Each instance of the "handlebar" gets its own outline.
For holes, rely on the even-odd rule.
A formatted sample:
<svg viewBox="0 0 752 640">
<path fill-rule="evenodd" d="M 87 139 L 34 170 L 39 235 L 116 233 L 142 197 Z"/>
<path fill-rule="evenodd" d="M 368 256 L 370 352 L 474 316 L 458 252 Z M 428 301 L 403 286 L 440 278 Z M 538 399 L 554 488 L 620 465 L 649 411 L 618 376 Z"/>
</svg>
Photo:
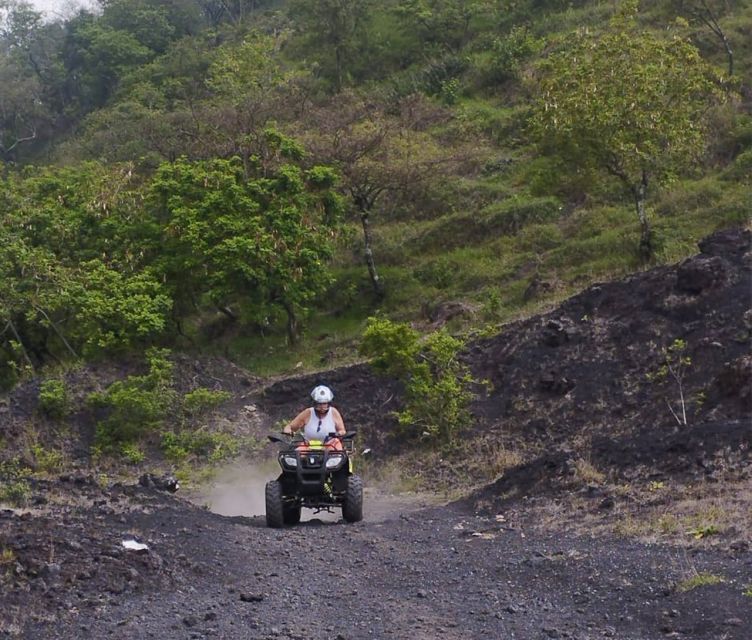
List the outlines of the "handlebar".
<svg viewBox="0 0 752 640">
<path fill-rule="evenodd" d="M 288 444 L 294 441 L 296 437 L 303 441 L 307 441 L 300 432 L 293 434 L 288 434 L 280 431 L 281 435 L 287 438 L 286 440 L 274 434 L 267 435 L 267 438 L 272 442 L 276 442 L 284 444 Z M 358 433 L 355 431 L 349 431 L 344 434 L 331 434 L 326 437 L 324 441 L 325 442 L 332 439 L 338 439 L 342 441 L 353 439 Z"/>
</svg>

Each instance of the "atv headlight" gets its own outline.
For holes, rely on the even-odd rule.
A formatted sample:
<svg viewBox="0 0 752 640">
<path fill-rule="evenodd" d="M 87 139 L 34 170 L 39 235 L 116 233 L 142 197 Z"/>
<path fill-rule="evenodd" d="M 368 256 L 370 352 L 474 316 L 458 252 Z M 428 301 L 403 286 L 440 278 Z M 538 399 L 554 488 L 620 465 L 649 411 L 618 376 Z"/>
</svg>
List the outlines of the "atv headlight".
<svg viewBox="0 0 752 640">
<path fill-rule="evenodd" d="M 326 470 L 334 470 L 338 468 L 342 465 L 344 458 L 341 454 L 333 454 L 328 457 L 326 464 Z"/>
<path fill-rule="evenodd" d="M 297 460 L 296 456 L 292 455 L 282 455 L 282 461 L 285 466 L 291 468 L 297 468 Z"/>
</svg>

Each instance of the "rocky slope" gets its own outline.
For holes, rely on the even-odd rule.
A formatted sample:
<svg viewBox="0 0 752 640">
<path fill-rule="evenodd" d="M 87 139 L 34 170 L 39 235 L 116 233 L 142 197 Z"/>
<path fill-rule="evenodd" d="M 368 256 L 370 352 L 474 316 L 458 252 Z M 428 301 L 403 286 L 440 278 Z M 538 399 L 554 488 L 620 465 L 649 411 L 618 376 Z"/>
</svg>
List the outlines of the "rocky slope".
<svg viewBox="0 0 752 640">
<path fill-rule="evenodd" d="M 752 627 L 751 481 L 750 472 L 752 362 L 750 356 L 752 265 L 749 230 L 718 232 L 702 243 L 700 254 L 674 267 L 663 267 L 587 289 L 551 313 L 507 326 L 498 336 L 471 344 L 466 355 L 476 375 L 490 379 L 494 388 L 473 407 L 479 423 L 459 451 L 428 454 L 425 474 L 447 483 L 494 479 L 453 505 L 420 510 L 395 503 L 372 487 L 366 497 L 366 521 L 353 525 L 309 519 L 292 529 L 269 530 L 260 517 L 223 517 L 145 483 L 112 484 L 86 470 L 32 483 L 29 507 L 0 509 L 0 637 L 47 638 L 218 638 L 354 640 L 369 638 L 576 638 L 744 640 Z M 377 447 L 374 467 L 387 463 L 400 444 L 389 436 L 390 410 L 399 405 L 399 389 L 359 366 L 265 384 L 234 369 L 183 362 L 180 375 L 202 377 L 234 392 L 223 419 L 228 427 L 260 435 L 301 408 L 313 383 L 331 383 L 349 424 L 361 430 L 363 443 Z M 685 341 L 684 355 L 691 360 L 681 381 L 688 424 L 678 424 L 678 381 L 660 374 L 663 351 L 677 339 Z M 30 407 L 33 390 L 22 388 L 4 405 L 2 432 L 10 448 Z M 92 416 L 80 414 L 75 425 L 90 434 Z M 512 451 L 513 465 L 492 459 Z M 407 453 L 398 460 L 417 462 L 421 456 Z"/>
</svg>

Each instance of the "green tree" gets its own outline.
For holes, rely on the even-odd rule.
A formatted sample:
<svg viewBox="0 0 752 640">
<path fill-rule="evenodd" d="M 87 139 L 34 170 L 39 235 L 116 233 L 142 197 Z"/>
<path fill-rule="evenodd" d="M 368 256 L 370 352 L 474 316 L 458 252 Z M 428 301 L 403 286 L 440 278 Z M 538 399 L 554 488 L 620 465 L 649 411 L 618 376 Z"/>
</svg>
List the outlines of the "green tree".
<svg viewBox="0 0 752 640">
<path fill-rule="evenodd" d="M 646 202 L 650 184 L 667 180 L 702 153 L 706 140 L 704 118 L 709 106 L 718 96 L 715 74 L 701 58 L 696 48 L 684 39 L 653 33 L 638 27 L 636 2 L 629 0 L 604 32 L 578 31 L 545 61 L 537 93 L 540 97 L 532 122 L 532 129 L 544 147 L 566 157 L 582 166 L 600 168 L 618 179 L 632 196 L 641 231 L 640 250 L 643 259 L 649 259 L 653 252 L 653 242 Z"/>
<path fill-rule="evenodd" d="M 0 86 L 4 87 L 0 93 L 0 160 L 17 161 L 24 157 L 24 149 L 31 150 L 47 139 L 53 132 L 62 107 L 60 91 L 63 79 L 57 56 L 63 33 L 58 24 L 43 22 L 43 16 L 29 4 L 21 0 L 0 0 Z"/>
<path fill-rule="evenodd" d="M 403 0 L 397 4 L 394 10 L 402 20 L 403 28 L 416 35 L 424 45 L 432 46 L 449 53 L 458 53 L 470 39 L 472 20 L 489 10 L 491 3 L 487 0 Z"/>
<path fill-rule="evenodd" d="M 13 174 L 0 183 L 0 349 L 5 350 L 6 380 L 53 360 L 129 349 L 154 340 L 165 328 L 172 302 L 164 287 L 147 268 L 149 248 L 158 244 L 150 235 L 158 232 L 143 216 L 138 191 L 131 184 L 131 170 L 117 167 L 108 169 L 94 164 L 76 168 L 27 170 L 24 176 Z"/>
<path fill-rule="evenodd" d="M 300 135 L 318 162 L 335 166 L 342 176 L 342 185 L 362 226 L 365 250 L 365 261 L 376 297 L 383 297 L 385 290 L 376 267 L 373 248 L 372 217 L 387 200 L 392 207 L 399 205 L 412 206 L 429 185 L 446 178 L 457 167 L 479 155 L 480 144 L 474 140 L 472 149 L 460 145 L 444 145 L 430 133 L 430 127 L 447 122 L 450 116 L 447 111 L 436 107 L 418 95 L 408 97 L 395 106 L 380 104 L 349 92 L 344 92 L 325 105 L 310 112 Z"/>
<path fill-rule="evenodd" d="M 362 44 L 371 15 L 373 0 L 318 0 L 314 3 L 307 0 L 292 0 L 290 7 L 291 14 L 296 21 L 304 38 L 314 55 L 321 50 L 328 56 L 333 56 L 333 69 L 330 74 L 336 92 L 341 91 L 345 85 L 348 69 Z M 325 69 L 331 66 L 324 57 L 321 62 Z"/>
<path fill-rule="evenodd" d="M 212 139 L 217 156 L 228 157 L 236 155 L 243 159 L 245 170 L 248 175 L 252 174 L 251 155 L 262 163 L 264 169 L 270 168 L 278 149 L 268 146 L 268 125 L 274 120 L 278 120 L 289 107 L 285 103 L 291 99 L 289 94 L 297 73 L 284 68 L 280 60 L 280 51 L 285 38 L 254 33 L 248 36 L 242 43 L 223 47 L 218 50 L 208 73 L 207 85 L 212 92 L 209 111 L 204 116 L 206 120 L 202 127 Z"/>
<path fill-rule="evenodd" d="M 293 164 L 282 164 L 274 171 L 248 179 L 241 161 L 236 159 L 192 163 L 184 159 L 161 165 L 150 187 L 150 206 L 164 223 L 163 254 L 155 261 L 183 310 L 199 305 L 204 294 L 220 310 L 234 318 L 231 306 L 238 303 L 256 318 L 264 318 L 275 307 L 281 307 L 287 315 L 287 330 L 290 341 L 295 342 L 299 335 L 299 316 L 309 302 L 324 290 L 330 279 L 327 263 L 331 253 L 341 205 L 333 190 L 335 175 L 330 169 L 318 166 L 306 171 Z M 271 130 L 266 135 L 281 147 L 297 148 L 292 141 Z"/>
</svg>

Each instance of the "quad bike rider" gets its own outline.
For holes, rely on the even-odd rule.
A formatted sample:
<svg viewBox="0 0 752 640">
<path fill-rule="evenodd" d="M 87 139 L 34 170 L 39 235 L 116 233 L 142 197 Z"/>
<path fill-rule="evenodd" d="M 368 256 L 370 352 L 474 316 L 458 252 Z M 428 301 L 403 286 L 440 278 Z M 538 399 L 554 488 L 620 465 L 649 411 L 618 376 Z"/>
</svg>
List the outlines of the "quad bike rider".
<svg viewBox="0 0 752 640">
<path fill-rule="evenodd" d="M 354 474 L 352 469 L 353 439 L 356 432 L 346 432 L 342 418 L 337 409 L 329 405 L 334 397 L 330 388 L 320 384 L 310 393 L 315 405 L 303 411 L 284 428 L 283 433 L 291 438 L 287 439 L 269 435 L 269 439 L 282 445 L 278 458 L 282 471 L 278 478 L 267 483 L 265 493 L 267 525 L 271 527 L 297 524 L 300 520 L 302 507 L 329 511 L 341 507 L 344 521 L 355 522 L 362 520 L 363 489 L 360 477 Z"/>
</svg>

